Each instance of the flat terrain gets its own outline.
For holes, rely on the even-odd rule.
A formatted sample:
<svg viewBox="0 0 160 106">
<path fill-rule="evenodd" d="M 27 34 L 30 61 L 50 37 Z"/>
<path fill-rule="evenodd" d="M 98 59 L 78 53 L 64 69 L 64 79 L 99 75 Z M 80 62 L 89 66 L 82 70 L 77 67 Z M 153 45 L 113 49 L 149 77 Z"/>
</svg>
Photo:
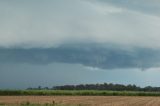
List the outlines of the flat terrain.
<svg viewBox="0 0 160 106">
<path fill-rule="evenodd" d="M 66 104 L 83 104 L 91 106 L 160 106 L 160 97 L 140 97 L 134 96 L 130 97 L 126 96 L 0 96 L 0 104 L 4 103 L 5 104 L 18 104 L 29 101 L 31 103 L 38 103 L 42 104 L 47 103 L 53 103 L 53 101 L 57 103 Z"/>
</svg>

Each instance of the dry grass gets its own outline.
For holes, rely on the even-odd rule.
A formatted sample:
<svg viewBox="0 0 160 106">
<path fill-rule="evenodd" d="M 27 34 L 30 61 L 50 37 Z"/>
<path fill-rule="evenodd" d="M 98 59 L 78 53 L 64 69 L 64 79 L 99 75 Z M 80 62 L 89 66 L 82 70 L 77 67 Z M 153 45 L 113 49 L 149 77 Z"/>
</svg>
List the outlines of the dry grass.
<svg viewBox="0 0 160 106">
<path fill-rule="evenodd" d="M 160 97 L 139 97 L 115 96 L 0 96 L 0 104 L 19 104 L 23 102 L 29 101 L 31 103 L 45 104 L 46 103 L 53 103 L 53 100 L 55 103 L 66 104 L 70 104 L 74 105 L 77 104 L 93 106 L 160 106 Z"/>
</svg>

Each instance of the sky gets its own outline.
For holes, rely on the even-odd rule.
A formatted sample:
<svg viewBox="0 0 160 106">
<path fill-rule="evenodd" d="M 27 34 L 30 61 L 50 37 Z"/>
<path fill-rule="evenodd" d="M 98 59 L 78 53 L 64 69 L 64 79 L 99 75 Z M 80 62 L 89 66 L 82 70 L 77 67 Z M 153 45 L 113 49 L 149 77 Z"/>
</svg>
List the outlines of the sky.
<svg viewBox="0 0 160 106">
<path fill-rule="evenodd" d="M 159 76 L 160 74 L 160 45 L 159 41 L 160 37 L 160 0 L 16 0 L 12 1 L 8 0 L 1 0 L 0 3 L 0 76 L 0 89 L 24 89 L 28 87 L 46 86 L 50 87 L 58 85 L 72 84 L 101 83 L 107 82 L 108 83 L 135 84 L 142 87 L 150 85 L 153 86 L 159 86 L 160 80 Z"/>
</svg>

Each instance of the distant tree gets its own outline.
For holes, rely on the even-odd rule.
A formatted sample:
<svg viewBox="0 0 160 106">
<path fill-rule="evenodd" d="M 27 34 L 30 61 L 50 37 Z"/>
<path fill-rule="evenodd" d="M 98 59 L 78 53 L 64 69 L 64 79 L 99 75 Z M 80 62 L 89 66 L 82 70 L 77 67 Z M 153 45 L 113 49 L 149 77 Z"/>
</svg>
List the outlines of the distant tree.
<svg viewBox="0 0 160 106">
<path fill-rule="evenodd" d="M 40 86 L 38 86 L 38 90 L 41 90 L 43 88 Z"/>
<path fill-rule="evenodd" d="M 46 87 L 42 88 L 41 86 L 38 86 L 38 88 L 28 88 L 28 90 L 40 90 L 44 89 L 49 90 L 49 89 L 56 90 L 105 90 L 120 91 L 158 91 L 156 92 L 160 91 L 160 87 L 153 87 L 149 86 L 142 88 L 135 85 L 130 85 L 132 84 L 126 85 L 120 84 L 106 83 L 102 84 L 96 83 L 98 84 L 87 84 L 71 85 L 55 86 L 51 88 Z"/>
</svg>

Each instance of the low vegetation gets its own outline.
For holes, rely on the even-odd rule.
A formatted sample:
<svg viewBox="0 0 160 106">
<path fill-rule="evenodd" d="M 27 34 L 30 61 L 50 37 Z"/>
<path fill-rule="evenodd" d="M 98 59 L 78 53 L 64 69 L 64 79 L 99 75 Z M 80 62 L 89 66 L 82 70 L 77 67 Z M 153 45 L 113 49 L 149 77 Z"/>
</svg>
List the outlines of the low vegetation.
<svg viewBox="0 0 160 106">
<path fill-rule="evenodd" d="M 152 92 L 136 91 L 114 91 L 98 90 L 0 90 L 0 96 L 7 96 L 5 95 L 12 96 L 18 96 L 22 95 L 20 96 L 29 95 L 37 95 L 42 96 L 40 95 L 46 96 L 44 95 L 48 96 L 47 95 L 49 96 L 54 95 L 64 95 L 79 96 L 77 95 L 82 96 L 160 96 L 160 92 Z"/>
<path fill-rule="evenodd" d="M 106 83 L 102 84 L 87 84 L 73 85 L 69 85 L 57 86 L 50 88 L 46 87 L 42 87 L 40 86 L 36 88 L 29 88 L 26 90 L 0 90 L 0 96 L 9 95 L 7 96 L 15 95 L 19 96 L 28 95 L 42 95 L 46 96 L 55 95 L 63 95 L 80 96 L 160 96 L 160 87 L 153 87 L 149 86 L 142 88 L 135 85 L 125 85 L 119 84 Z"/>
</svg>

